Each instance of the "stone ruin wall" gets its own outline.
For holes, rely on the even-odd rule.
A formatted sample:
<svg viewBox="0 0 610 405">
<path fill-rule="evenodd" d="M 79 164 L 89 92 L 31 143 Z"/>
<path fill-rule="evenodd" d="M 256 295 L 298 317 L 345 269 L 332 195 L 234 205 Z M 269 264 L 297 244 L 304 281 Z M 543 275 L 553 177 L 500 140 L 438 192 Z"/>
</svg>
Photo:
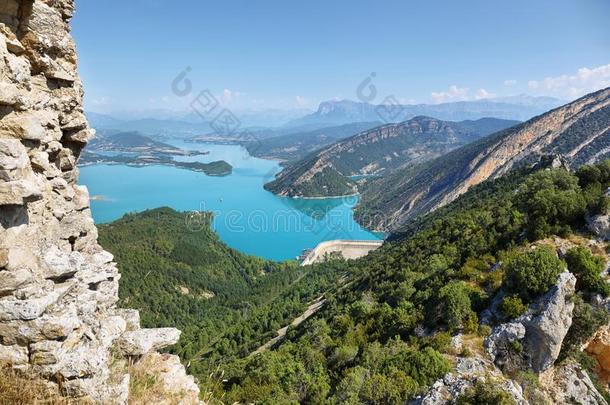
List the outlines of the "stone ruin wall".
<svg viewBox="0 0 610 405">
<path fill-rule="evenodd" d="M 153 357 L 166 373 L 168 389 L 186 393 L 187 402 L 197 402 L 198 389 L 192 378 L 186 375 L 176 356 L 157 354 L 156 350 L 175 343 L 181 333 L 175 329 L 140 329 L 138 311 L 117 308 L 119 273 L 112 256 L 97 243 L 97 231 L 91 216 L 87 188 L 77 184 L 78 175 L 77 160 L 87 142 L 94 134 L 85 117 L 82 104 L 83 88 L 77 73 L 77 56 L 69 25 L 74 9 L 74 0 L 0 0 L 0 361 L 21 369 L 28 369 L 56 384 L 68 395 L 76 397 L 87 396 L 100 403 L 123 403 L 127 401 L 130 377 L 127 366 L 116 366 Z"/>
</svg>

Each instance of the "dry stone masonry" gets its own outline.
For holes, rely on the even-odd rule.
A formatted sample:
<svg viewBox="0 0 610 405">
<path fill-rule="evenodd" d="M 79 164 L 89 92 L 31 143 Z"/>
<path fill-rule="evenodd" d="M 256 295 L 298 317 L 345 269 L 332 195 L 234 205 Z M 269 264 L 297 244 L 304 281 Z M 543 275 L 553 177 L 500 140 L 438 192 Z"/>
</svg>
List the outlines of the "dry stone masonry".
<svg viewBox="0 0 610 405">
<path fill-rule="evenodd" d="M 96 228 L 91 217 L 87 188 L 76 184 L 78 176 L 77 160 L 85 144 L 95 133 L 88 125 L 82 106 L 83 89 L 77 74 L 77 58 L 69 24 L 74 11 L 73 0 L 0 0 L 0 362 L 9 363 L 18 368 L 31 369 L 54 384 L 59 384 L 67 394 L 76 397 L 87 396 L 100 403 L 126 403 L 130 378 L 127 367 L 117 367 L 123 359 L 154 361 L 159 369 L 173 370 L 165 376 L 180 375 L 176 383 L 168 382 L 168 389 L 184 391 L 186 403 L 197 401 L 198 389 L 175 356 L 155 354 L 157 350 L 177 342 L 181 332 L 174 329 L 140 330 L 138 311 L 117 309 L 119 273 L 111 255 L 98 245 Z"/>
</svg>

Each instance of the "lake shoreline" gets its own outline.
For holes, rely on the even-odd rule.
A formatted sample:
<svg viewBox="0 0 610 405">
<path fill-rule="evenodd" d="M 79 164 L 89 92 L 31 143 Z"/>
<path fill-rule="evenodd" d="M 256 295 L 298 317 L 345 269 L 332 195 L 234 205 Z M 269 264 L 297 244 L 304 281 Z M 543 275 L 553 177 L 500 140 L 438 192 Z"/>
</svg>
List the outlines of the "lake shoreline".
<svg viewBox="0 0 610 405">
<path fill-rule="evenodd" d="M 225 177 L 231 175 L 233 172 L 233 167 L 229 170 L 221 172 L 206 171 L 205 169 L 200 169 L 193 167 L 189 167 L 180 164 L 181 162 L 173 161 L 175 162 L 122 162 L 107 160 L 109 161 L 98 161 L 81 163 L 77 164 L 79 168 L 101 165 L 106 165 L 113 166 L 111 165 L 125 166 L 135 168 L 142 168 L 154 166 L 171 167 L 177 168 L 199 173 L 203 173 L 207 176 L 214 177 Z M 210 162 L 214 164 L 219 162 Z"/>
<path fill-rule="evenodd" d="M 279 196 L 278 194 L 278 197 L 285 198 L 289 198 L 297 200 L 314 200 L 335 199 L 339 199 L 351 197 L 359 197 L 361 193 L 355 193 L 351 194 L 336 196 L 323 196 L 315 197 L 293 196 Z"/>
<path fill-rule="evenodd" d="M 234 168 L 230 176 L 203 176 L 191 170 L 180 170 L 172 165 L 146 163 L 131 165 L 120 162 L 115 163 L 81 164 L 81 182 L 89 188 L 91 195 L 105 196 L 107 201 L 92 199 L 91 208 L 96 223 L 110 223 L 129 213 L 138 212 L 166 205 L 180 212 L 206 211 L 215 213 L 214 230 L 227 245 L 243 253 L 281 262 L 294 259 L 302 254 L 303 250 L 313 248 L 322 242 L 335 239 L 362 240 L 380 240 L 379 235 L 364 228 L 353 219 L 353 207 L 358 195 L 326 197 L 318 197 L 311 199 L 280 197 L 266 190 L 262 186 L 271 172 L 281 170 L 276 162 L 251 156 L 241 145 L 210 144 L 211 154 L 207 156 L 192 156 L 187 162 L 208 162 L 213 159 L 229 161 Z M 186 228 L 194 231 L 198 229 L 196 223 L 189 223 Z M 176 146 L 186 148 L 185 143 L 174 139 Z"/>
</svg>

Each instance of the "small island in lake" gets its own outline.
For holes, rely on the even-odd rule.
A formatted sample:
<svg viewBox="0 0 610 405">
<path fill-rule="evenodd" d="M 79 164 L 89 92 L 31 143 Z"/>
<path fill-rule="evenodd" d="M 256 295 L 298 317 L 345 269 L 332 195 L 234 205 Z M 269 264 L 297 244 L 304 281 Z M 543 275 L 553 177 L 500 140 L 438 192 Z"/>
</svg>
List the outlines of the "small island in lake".
<svg viewBox="0 0 610 405">
<path fill-rule="evenodd" d="M 172 156 L 189 156 L 206 155 L 210 152 L 186 150 L 155 140 L 135 132 L 127 132 L 97 138 L 90 142 L 87 148 L 82 154 L 79 160 L 79 165 L 83 166 L 97 164 L 123 164 L 137 167 L 162 164 L 204 173 L 210 176 L 225 176 L 232 173 L 232 166 L 224 160 L 206 163 L 177 161 Z"/>
</svg>

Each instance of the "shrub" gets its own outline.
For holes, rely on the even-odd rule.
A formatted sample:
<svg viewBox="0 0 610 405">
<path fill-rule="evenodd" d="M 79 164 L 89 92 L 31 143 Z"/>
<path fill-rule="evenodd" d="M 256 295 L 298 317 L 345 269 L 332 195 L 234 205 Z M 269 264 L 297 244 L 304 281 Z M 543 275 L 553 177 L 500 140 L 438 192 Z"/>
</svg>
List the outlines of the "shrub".
<svg viewBox="0 0 610 405">
<path fill-rule="evenodd" d="M 528 308 L 523 302 L 521 298 L 518 294 L 513 294 L 504 298 L 500 306 L 500 309 L 505 316 L 510 319 L 517 318 L 526 312 Z"/>
<path fill-rule="evenodd" d="M 358 353 L 358 347 L 346 345 L 343 345 L 336 348 L 333 354 L 329 360 L 329 363 L 335 368 L 339 368 L 344 367 L 354 360 Z"/>
<path fill-rule="evenodd" d="M 540 239 L 553 234 L 563 234 L 568 232 L 571 225 L 581 222 L 586 210 L 586 200 L 578 184 L 577 178 L 564 170 L 539 171 L 528 178 L 520 189 L 516 199 L 517 204 L 521 211 L 526 213 L 528 220 L 528 233 L 531 239 Z"/>
<path fill-rule="evenodd" d="M 486 337 L 490 335 L 492 330 L 490 326 L 488 325 L 480 324 L 478 328 L 477 334 L 482 337 Z"/>
<path fill-rule="evenodd" d="M 364 403 L 376 404 L 405 403 L 407 399 L 415 393 L 417 385 L 412 379 L 403 372 L 399 370 L 393 370 L 390 376 L 376 373 L 365 379 L 361 389 L 360 396 Z M 361 403 L 360 400 L 354 403 Z"/>
<path fill-rule="evenodd" d="M 564 340 L 560 359 L 564 359 L 570 355 L 579 352 L 582 345 L 603 325 L 607 324 L 610 319 L 608 312 L 602 308 L 595 308 L 584 301 L 580 295 L 575 295 L 574 300 L 575 305 L 573 312 L 572 323 Z"/>
<path fill-rule="evenodd" d="M 555 284 L 558 276 L 564 268 L 565 264 L 559 259 L 551 248 L 547 247 L 539 247 L 539 248 L 521 253 L 516 253 L 511 256 L 507 262 L 505 270 L 504 283 L 508 291 L 519 295 L 525 303 L 529 303 L 535 298 L 547 292 L 551 286 Z"/>
<path fill-rule="evenodd" d="M 602 179 L 602 174 L 600 168 L 594 166 L 586 165 L 579 168 L 576 172 L 576 176 L 578 177 L 578 181 L 581 187 L 585 187 L 591 184 L 601 183 Z"/>
<path fill-rule="evenodd" d="M 586 247 L 579 246 L 571 249 L 567 252 L 565 259 L 568 265 L 568 269 L 576 276 L 577 280 L 576 286 L 577 290 L 589 293 L 599 293 L 605 296 L 610 295 L 610 287 L 601 274 L 605 267 L 605 263 L 603 258 L 594 254 Z"/>
<path fill-rule="evenodd" d="M 450 334 L 447 332 L 439 332 L 432 337 L 429 341 L 429 345 L 436 350 L 443 353 L 447 352 L 451 344 L 452 339 Z"/>
<path fill-rule="evenodd" d="M 430 385 L 439 378 L 450 371 L 450 365 L 443 355 L 430 347 L 427 347 L 422 350 L 413 350 L 404 357 L 402 364 L 397 365 L 397 368 L 402 370 L 415 380 L 419 385 L 424 387 Z"/>
<path fill-rule="evenodd" d="M 468 289 L 464 283 L 459 282 L 452 282 L 441 288 L 438 296 L 440 305 L 442 309 L 442 317 L 450 329 L 457 329 L 465 327 L 466 325 L 471 326 L 473 315 L 475 319 L 477 315 L 473 313 L 471 306 L 471 302 Z"/>
<path fill-rule="evenodd" d="M 516 403 L 510 395 L 499 387 L 497 383 L 488 380 L 484 382 L 478 380 L 475 386 L 469 389 L 456 400 L 458 405 L 485 405 L 489 404 L 502 405 L 512 405 Z"/>
</svg>

